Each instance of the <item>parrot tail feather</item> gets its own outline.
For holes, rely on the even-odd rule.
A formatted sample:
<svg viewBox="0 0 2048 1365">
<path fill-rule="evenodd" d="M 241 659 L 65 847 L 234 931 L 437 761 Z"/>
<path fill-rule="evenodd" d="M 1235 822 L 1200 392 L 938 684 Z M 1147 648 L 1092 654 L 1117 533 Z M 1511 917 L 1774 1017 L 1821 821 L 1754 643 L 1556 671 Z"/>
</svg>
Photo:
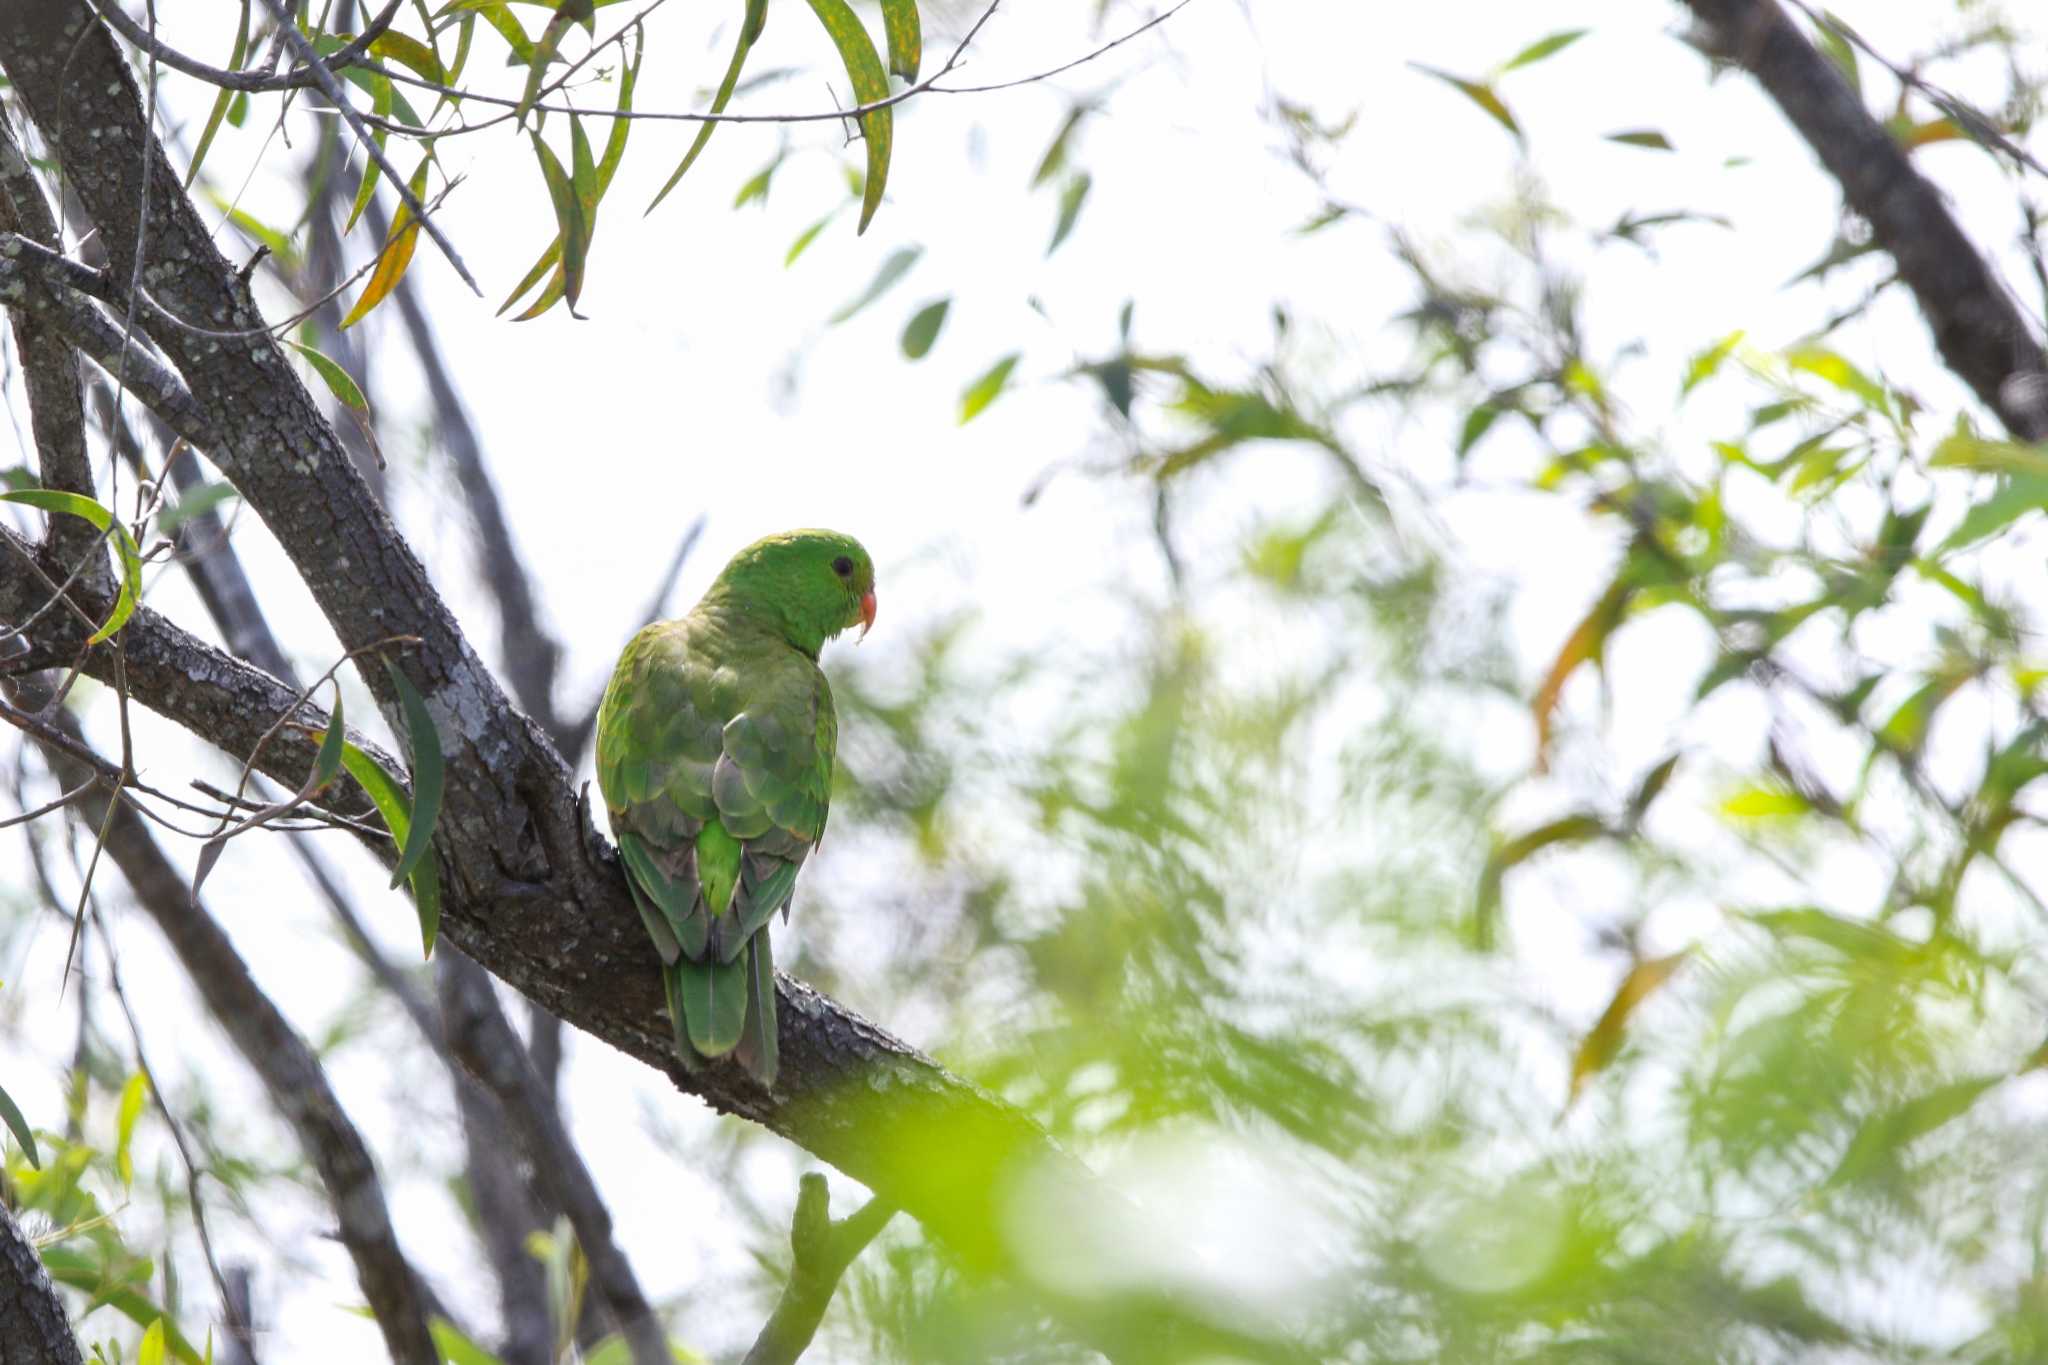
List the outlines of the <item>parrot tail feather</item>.
<svg viewBox="0 0 2048 1365">
<path fill-rule="evenodd" d="M 693 1074 L 703 1069 L 704 1061 L 690 1042 L 681 994 L 682 974 L 672 965 L 664 968 L 662 973 L 668 1009 L 671 1016 L 676 1053 L 685 1070 Z"/>
<path fill-rule="evenodd" d="M 753 1078 L 765 1089 L 772 1089 L 779 1069 L 779 1032 L 773 960 L 769 932 L 764 928 L 754 934 L 749 942 L 745 957 L 747 984 L 747 1014 L 735 1054 Z"/>
</svg>

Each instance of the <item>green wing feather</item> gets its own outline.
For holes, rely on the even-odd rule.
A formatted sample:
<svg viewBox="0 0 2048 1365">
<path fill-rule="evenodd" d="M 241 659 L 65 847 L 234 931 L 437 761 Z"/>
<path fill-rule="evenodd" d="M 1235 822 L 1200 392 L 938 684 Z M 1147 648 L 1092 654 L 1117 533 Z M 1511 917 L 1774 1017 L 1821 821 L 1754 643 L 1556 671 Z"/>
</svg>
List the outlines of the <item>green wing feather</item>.
<svg viewBox="0 0 2048 1365">
<path fill-rule="evenodd" d="M 799 869 L 824 830 L 828 811 L 837 729 L 828 685 L 812 659 L 746 622 L 696 613 L 647 628 L 629 643 L 611 680 L 598 720 L 597 773 L 643 919 L 665 962 L 679 1051 L 712 1058 L 737 1049 L 750 1072 L 764 1085 L 772 1084 L 778 1060 L 772 951 L 765 930 L 775 911 L 788 908 Z M 736 842 L 741 856 L 730 872 L 726 851 Z"/>
</svg>

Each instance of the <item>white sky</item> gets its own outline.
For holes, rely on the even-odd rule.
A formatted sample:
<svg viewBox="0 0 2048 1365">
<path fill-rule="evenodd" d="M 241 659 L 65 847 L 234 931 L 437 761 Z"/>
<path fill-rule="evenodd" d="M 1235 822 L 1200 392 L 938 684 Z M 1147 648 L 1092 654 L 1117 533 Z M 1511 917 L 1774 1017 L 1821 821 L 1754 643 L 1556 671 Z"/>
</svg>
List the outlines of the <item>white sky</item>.
<svg viewBox="0 0 2048 1365">
<path fill-rule="evenodd" d="M 1494 122 L 1409 62 L 1475 75 L 1550 30 L 1591 27 L 1577 46 L 1502 83 L 1550 195 L 1586 224 L 1684 207 L 1732 221 L 1659 233 L 1657 257 L 1613 247 L 1590 266 L 1596 351 L 1642 335 L 1649 349 L 1618 381 L 1644 426 L 1698 442 L 1712 411 L 1660 421 L 1693 349 L 1739 326 L 1765 349 L 1790 342 L 1826 312 L 1810 288 L 1782 290 L 1833 238 L 1839 195 L 1801 143 L 1745 77 L 1706 82 L 1704 61 L 1674 38 L 1682 7 L 1645 1 L 1391 5 L 1197 0 L 1162 29 L 1053 84 L 988 96 L 934 97 L 900 111 L 889 198 L 864 238 L 843 214 L 792 269 L 781 258 L 794 236 L 845 196 L 834 126 L 728 127 L 660 211 L 639 213 L 688 140 L 686 128 L 640 124 L 602 214 L 581 312 L 513 326 L 491 312 L 552 233 L 544 190 L 524 142 L 497 132 L 443 142 L 445 165 L 470 179 L 438 217 L 492 297 L 479 303 L 423 240 L 411 276 L 426 292 L 565 660 L 565 697 L 593 696 L 685 526 L 710 518 L 676 600 L 689 602 L 734 548 L 773 528 L 822 523 L 860 534 L 882 565 L 874 653 L 969 603 L 983 614 L 975 646 L 988 659 L 1031 648 L 1114 651 L 1125 621 L 1116 593 L 1162 583 L 1138 500 L 1112 482 L 1062 477 L 1031 507 L 1021 497 L 1053 466 L 1091 453 L 1100 425 L 1088 395 L 1056 381 L 1066 365 L 1113 349 L 1118 306 L 1132 296 L 1141 348 L 1182 352 L 1226 380 L 1265 351 L 1275 301 L 1319 329 L 1343 373 L 1406 350 L 1385 320 L 1408 300 L 1407 279 L 1370 226 L 1290 236 L 1319 203 L 1260 114 L 1270 89 L 1357 124 L 1331 187 L 1426 241 L 1448 242 L 1477 206 L 1504 197 L 1517 173 L 1514 144 Z M 743 1248 L 709 1230 L 710 1178 L 679 1170 L 642 1127 L 643 1112 L 685 1135 L 716 1121 L 643 1069 L 581 1039 L 571 1042 L 568 1110 L 650 1291 L 662 1299 L 747 1270 Z M 1561 502 L 1473 492 L 1445 504 L 1468 564 L 1527 583 L 1511 623 L 1532 679 L 1603 584 L 1612 549 Z M 353 989 L 314 913 L 276 889 L 281 864 L 241 844 L 221 863 L 208 891 L 272 995 L 315 1037 Z M 457 498 L 434 453 L 419 451 L 420 396 L 394 316 L 367 323 L 398 512 L 487 656 L 496 625 L 474 588 Z M 65 935 L 45 918 L 6 947 L 2 1075 L 27 1112 L 53 1126 L 72 1023 L 51 1005 Z M 265 1215 L 272 1229 L 297 1228 L 320 1274 L 266 1276 L 279 1359 L 352 1361 L 376 1350 L 346 1264 L 311 1207 Z M 393 1075 L 377 1048 L 344 1051 L 333 1076 L 390 1169 L 453 1140 L 442 1083 L 421 1062 Z M 130 920 L 122 938 L 163 1071 L 241 1076 L 148 931 Z M 1093 0 L 1004 6 L 960 78 L 990 82 L 1054 65 L 1094 45 Z M 1047 260 L 1055 194 L 1024 190 L 1070 98 L 1123 74 L 1130 78 L 1075 148 L 1095 187 L 1073 237 Z M 1198 518 L 1195 577 L 1249 525 L 1310 506 L 1318 487 L 1308 469 L 1277 458 L 1226 486 Z M 686 108 L 722 66 L 729 35 L 680 5 L 654 25 L 639 107 Z M 1650 759 L 1693 673 L 1684 632 L 1644 631 L 1619 644 L 1613 664 L 1647 701 L 1614 720 Z M 441 1191 L 398 1179 L 391 1190 L 408 1251 L 481 1320 L 489 1319 Z M 753 68 L 805 65 L 811 74 L 751 94 L 748 109 L 823 108 L 831 53 L 800 6 L 778 5 Z M 1920 154 L 1983 246 L 2003 248 L 2015 224 L 2010 187 L 1974 149 L 1950 144 Z M 1955 407 L 1961 387 L 1930 365 L 1924 326 L 1895 298 L 1863 332 L 1858 362 L 1908 380 L 1937 411 Z M 293 651 L 323 668 L 333 644 L 252 517 L 237 538 Z M 1833 9 L 1894 55 L 1923 49 L 1953 7 L 1845 0 Z M 1448 473 L 1451 433 L 1422 425 L 1354 432 L 1373 460 L 1433 482 Z M 1597 1013 L 1604 978 L 1576 933 L 1525 942 L 1530 971 L 1558 973 L 1573 1011 Z M 893 249 L 912 242 L 926 252 L 905 282 L 849 324 L 823 325 Z M 225 56 L 234 6 L 192 7 L 164 15 L 172 41 L 214 61 Z M 966 428 L 954 421 L 959 390 L 997 356 L 1022 350 L 1015 390 Z M 945 292 L 956 299 L 944 335 L 922 364 L 903 363 L 895 338 L 914 307 Z M 730 211 L 732 195 L 786 136 L 794 149 L 765 206 Z M 755 1148 L 747 1174 L 792 1201 L 802 1154 Z M 230 186 L 259 150 L 250 132 L 221 137 L 208 172 Z M 412 934 L 406 905 L 355 878 L 399 954 Z M 261 217 L 288 218 L 289 187 L 259 172 L 244 203 Z M 204 620 L 181 581 L 163 577 L 151 600 L 197 630 Z M 191 749 L 159 727 L 145 733 L 160 774 L 185 772 Z M 1660 128 L 1678 149 L 1668 156 L 1605 143 L 1605 133 Z M 943 59 L 965 7 L 928 17 L 927 69 Z M 1503 771 L 1527 760 L 1527 725 L 1502 721 Z M 25 883 L 20 840 L 0 840 L 0 881 Z M 224 1258 L 269 1256 L 225 1218 Z M 732 1323 L 691 1314 L 708 1347 L 731 1348 Z M 290 1140 L 254 1113 L 240 1120 L 254 1147 Z M 189 83 L 171 83 L 174 109 L 204 111 Z M 1144 11 L 1119 3 L 1103 31 L 1118 32 Z M 1567 695 L 1593 714 L 1584 679 Z M 187 1303 L 211 1305 L 196 1277 Z"/>
</svg>

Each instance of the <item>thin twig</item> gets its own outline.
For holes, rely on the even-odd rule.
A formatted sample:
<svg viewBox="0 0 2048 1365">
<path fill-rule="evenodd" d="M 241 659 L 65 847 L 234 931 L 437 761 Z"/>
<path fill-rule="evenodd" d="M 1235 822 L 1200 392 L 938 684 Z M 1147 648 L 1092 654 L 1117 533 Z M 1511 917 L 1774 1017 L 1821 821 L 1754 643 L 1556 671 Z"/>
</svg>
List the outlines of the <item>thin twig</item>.
<svg viewBox="0 0 2048 1365">
<path fill-rule="evenodd" d="M 314 57 L 309 64 L 278 75 L 253 75 L 246 71 L 232 71 L 207 65 L 169 47 L 139 25 L 109 0 L 88 0 L 101 19 L 123 37 L 162 64 L 222 88 L 245 93 L 262 93 L 303 88 L 316 82 L 311 68 L 318 66 L 330 73 L 353 67 L 390 26 L 405 0 L 391 0 L 356 39 L 326 58 Z"/>
<path fill-rule="evenodd" d="M 193 1218 L 207 1266 L 219 1294 L 225 1312 L 231 1310 L 232 1303 L 227 1284 L 216 1259 L 206 1217 L 205 1205 L 200 1186 L 200 1166 L 195 1162 L 180 1124 L 170 1111 L 145 1053 L 142 1031 L 123 987 L 111 935 L 95 903 L 91 909 L 108 972 L 108 982 L 131 1031 L 136 1061 L 155 1106 L 171 1136 L 184 1166 Z M 106 824 L 110 824 L 119 802 L 108 802 Z M 103 824 L 99 844 L 104 846 L 106 830 Z"/>
<path fill-rule="evenodd" d="M 283 37 L 301 55 L 314 82 L 351 127 L 364 151 L 391 182 L 409 211 L 431 237 L 462 279 L 479 298 L 484 297 L 481 289 L 457 251 L 433 219 L 432 214 L 371 136 L 332 72 L 320 63 L 310 44 L 292 22 L 284 0 L 262 0 L 266 7 L 280 24 Z"/>
</svg>

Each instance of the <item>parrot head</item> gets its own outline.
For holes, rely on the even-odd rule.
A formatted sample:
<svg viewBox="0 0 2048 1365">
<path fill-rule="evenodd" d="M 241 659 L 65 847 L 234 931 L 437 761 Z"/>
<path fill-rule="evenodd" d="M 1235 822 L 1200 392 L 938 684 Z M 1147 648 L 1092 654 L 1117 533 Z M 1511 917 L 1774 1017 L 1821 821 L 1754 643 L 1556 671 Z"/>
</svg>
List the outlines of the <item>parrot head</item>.
<svg viewBox="0 0 2048 1365">
<path fill-rule="evenodd" d="M 765 537 L 740 551 L 725 567 L 708 596 L 720 596 L 746 612 L 772 620 L 789 643 L 815 657 L 825 641 L 858 624 L 863 637 L 874 622 L 876 608 L 874 567 L 867 550 L 851 536 L 829 530 L 805 529 Z"/>
</svg>

